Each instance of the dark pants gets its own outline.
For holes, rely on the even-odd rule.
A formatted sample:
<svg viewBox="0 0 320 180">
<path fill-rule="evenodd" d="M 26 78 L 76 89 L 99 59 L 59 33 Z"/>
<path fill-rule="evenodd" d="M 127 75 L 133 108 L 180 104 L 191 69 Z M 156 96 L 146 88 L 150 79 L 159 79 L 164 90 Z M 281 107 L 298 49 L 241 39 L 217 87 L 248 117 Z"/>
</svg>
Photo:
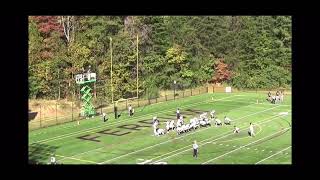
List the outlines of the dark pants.
<svg viewBox="0 0 320 180">
<path fill-rule="evenodd" d="M 178 120 L 180 117 L 180 113 L 177 113 L 176 115 Z"/>
<path fill-rule="evenodd" d="M 103 117 L 103 121 L 106 122 L 108 119 L 109 118 Z"/>
<path fill-rule="evenodd" d="M 198 153 L 198 149 L 193 149 L 193 157 L 197 157 Z"/>
<path fill-rule="evenodd" d="M 133 114 L 131 109 L 129 113 L 131 117 Z"/>
</svg>

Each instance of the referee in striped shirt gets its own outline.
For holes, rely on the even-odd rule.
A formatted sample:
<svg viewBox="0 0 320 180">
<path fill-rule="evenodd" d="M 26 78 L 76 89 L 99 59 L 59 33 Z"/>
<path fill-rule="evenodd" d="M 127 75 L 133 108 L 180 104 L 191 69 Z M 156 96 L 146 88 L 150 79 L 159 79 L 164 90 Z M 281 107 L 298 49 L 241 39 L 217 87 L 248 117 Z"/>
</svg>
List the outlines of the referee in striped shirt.
<svg viewBox="0 0 320 180">
<path fill-rule="evenodd" d="M 199 147 L 196 142 L 197 141 L 194 141 L 193 148 L 193 157 L 196 157 L 197 159 L 198 153 L 198 147 Z"/>
</svg>

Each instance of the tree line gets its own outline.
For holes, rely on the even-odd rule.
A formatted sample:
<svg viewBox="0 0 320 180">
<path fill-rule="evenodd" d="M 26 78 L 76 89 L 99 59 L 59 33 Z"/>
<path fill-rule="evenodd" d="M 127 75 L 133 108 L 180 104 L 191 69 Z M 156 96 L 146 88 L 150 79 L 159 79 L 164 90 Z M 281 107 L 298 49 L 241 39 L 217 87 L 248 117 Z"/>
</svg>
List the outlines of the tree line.
<svg viewBox="0 0 320 180">
<path fill-rule="evenodd" d="M 237 88 L 247 88 L 251 89 L 260 88 L 270 89 L 282 87 L 286 88 L 291 86 L 291 47 L 292 33 L 290 16 L 29 16 L 29 46 L 28 50 L 29 64 L 29 98 L 53 99 L 60 98 L 67 98 L 77 94 L 79 87 L 75 82 L 75 75 L 82 72 L 85 67 L 91 65 L 91 71 L 98 73 L 95 86 L 97 97 L 102 97 L 109 102 L 111 98 L 111 90 L 110 71 L 111 67 L 110 54 L 112 44 L 113 66 L 113 79 L 114 99 L 133 97 L 136 93 L 137 59 L 136 55 L 137 35 L 139 39 L 138 43 L 139 51 L 139 96 L 146 96 L 153 97 L 158 96 L 159 89 L 173 89 L 173 81 L 177 82 L 176 86 L 181 89 L 190 88 L 209 83 L 224 83 Z"/>
</svg>

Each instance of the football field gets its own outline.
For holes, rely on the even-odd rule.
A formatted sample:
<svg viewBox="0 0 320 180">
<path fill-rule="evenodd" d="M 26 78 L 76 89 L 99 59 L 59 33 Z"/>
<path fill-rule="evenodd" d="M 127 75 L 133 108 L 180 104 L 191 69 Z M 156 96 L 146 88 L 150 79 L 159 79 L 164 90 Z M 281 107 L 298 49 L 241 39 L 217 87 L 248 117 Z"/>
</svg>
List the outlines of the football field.
<svg viewBox="0 0 320 180">
<path fill-rule="evenodd" d="M 143 107 L 135 108 L 135 113 L 133 117 L 129 117 L 126 111 L 122 112 L 120 118 L 114 119 L 114 114 L 108 114 L 109 120 L 103 123 L 101 116 L 83 120 L 79 126 L 74 122 L 58 125 L 29 132 L 29 160 L 34 163 L 47 164 L 50 160 L 51 155 L 54 154 L 59 164 L 200 164 L 291 164 L 292 133 L 291 124 L 291 95 L 286 95 L 283 103 L 275 104 L 267 102 L 265 93 L 256 93 L 243 92 L 239 93 L 216 93 L 199 95 L 150 105 Z M 218 118 L 223 121 L 225 116 L 229 117 L 232 121 L 231 125 L 202 127 L 179 135 L 173 131 L 161 136 L 153 136 L 152 117 L 157 116 L 160 121 L 160 128 L 165 129 L 165 122 L 176 118 L 175 112 L 178 107 L 184 118 L 185 123 L 189 123 L 190 119 L 204 112 L 215 110 Z M 199 146 L 199 153 L 197 158 L 192 157 L 192 144 L 196 140 Z M 249 122 L 254 124 L 256 136 L 252 137 L 248 136 Z M 240 133 L 233 134 L 234 125 L 240 128 Z"/>
</svg>

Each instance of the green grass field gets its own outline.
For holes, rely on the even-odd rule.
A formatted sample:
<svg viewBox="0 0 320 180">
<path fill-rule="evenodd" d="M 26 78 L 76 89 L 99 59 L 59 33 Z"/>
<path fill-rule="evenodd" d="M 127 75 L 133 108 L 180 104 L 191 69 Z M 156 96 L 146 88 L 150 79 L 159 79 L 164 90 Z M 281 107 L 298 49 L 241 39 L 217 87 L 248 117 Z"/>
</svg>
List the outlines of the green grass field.
<svg viewBox="0 0 320 180">
<path fill-rule="evenodd" d="M 63 164 L 291 164 L 291 133 L 291 95 L 286 95 L 283 104 L 270 104 L 265 99 L 266 94 L 258 93 L 215 93 L 188 97 L 174 101 L 170 101 L 137 108 L 133 117 L 128 117 L 127 112 L 122 112 L 120 119 L 114 119 L 114 114 L 108 114 L 109 118 L 108 122 L 103 122 L 101 116 L 81 121 L 80 126 L 73 122 L 36 130 L 29 132 L 29 160 L 41 164 L 48 164 L 52 153 L 56 156 L 58 163 Z M 185 116 L 185 122 L 189 122 L 190 118 L 198 116 L 200 112 L 215 110 L 219 119 L 223 120 L 225 114 L 234 121 L 232 125 L 224 125 L 220 127 L 210 126 L 201 128 L 179 135 L 173 132 L 160 136 L 153 136 L 152 117 L 157 116 L 160 121 L 160 127 L 165 128 L 165 120 L 170 119 L 175 119 L 175 111 L 178 106 L 182 115 Z M 192 144 L 195 139 L 199 146 L 199 158 L 192 157 Z M 251 138 L 247 132 L 251 121 L 254 125 L 256 136 Z M 240 134 L 233 134 L 233 125 L 240 127 Z M 281 115 L 280 112 L 289 112 L 288 115 Z"/>
</svg>

